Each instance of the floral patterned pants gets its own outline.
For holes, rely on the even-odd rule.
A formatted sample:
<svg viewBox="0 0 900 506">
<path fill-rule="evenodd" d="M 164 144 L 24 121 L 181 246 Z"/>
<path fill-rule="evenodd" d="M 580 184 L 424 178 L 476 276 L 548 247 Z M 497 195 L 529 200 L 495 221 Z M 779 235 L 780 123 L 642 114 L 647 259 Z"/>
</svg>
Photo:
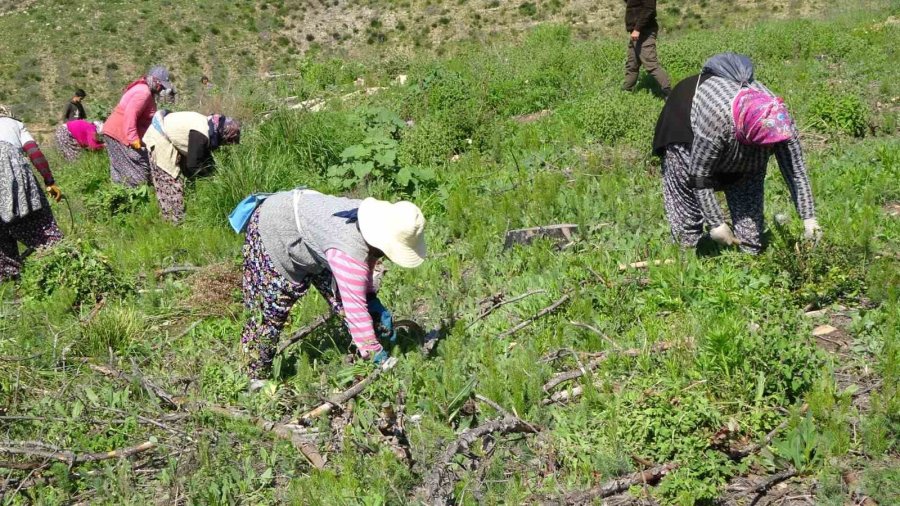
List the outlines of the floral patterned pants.
<svg viewBox="0 0 900 506">
<path fill-rule="evenodd" d="M 308 291 L 310 284 L 314 286 L 330 305 L 333 312 L 340 315 L 344 310 L 335 290 L 331 273 L 325 270 L 315 275 L 309 275 L 300 283 L 295 282 L 278 273 L 262 242 L 259 231 L 259 215 L 258 210 L 251 218 L 247 228 L 246 239 L 243 248 L 243 301 L 249 315 L 242 332 L 241 340 L 247 371 L 252 379 L 263 379 L 270 374 L 279 336 L 295 303 Z"/>
<path fill-rule="evenodd" d="M 176 224 L 180 223 L 183 219 L 185 214 L 184 197 L 184 182 L 183 175 L 178 177 L 173 177 L 150 160 L 150 170 L 151 180 L 154 187 L 162 217 L 169 222 Z"/>
<path fill-rule="evenodd" d="M 49 207 L 45 207 L 21 218 L 8 223 L 0 222 L 0 282 L 19 278 L 22 266 L 22 258 L 19 252 L 18 241 L 31 248 L 38 249 L 47 247 L 58 242 L 62 239 L 62 233 L 56 223 Z"/>
</svg>

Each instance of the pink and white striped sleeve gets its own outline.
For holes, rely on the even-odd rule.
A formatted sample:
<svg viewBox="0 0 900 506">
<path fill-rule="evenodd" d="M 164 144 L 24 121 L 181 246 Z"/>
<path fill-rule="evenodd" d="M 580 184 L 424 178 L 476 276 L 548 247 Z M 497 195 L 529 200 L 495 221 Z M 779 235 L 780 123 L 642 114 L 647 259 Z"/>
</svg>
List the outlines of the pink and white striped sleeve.
<svg viewBox="0 0 900 506">
<path fill-rule="evenodd" d="M 371 281 L 372 271 L 366 263 L 361 263 L 340 250 L 330 248 L 326 252 L 326 258 L 336 282 L 342 301 L 347 325 L 354 343 L 364 358 L 371 354 L 381 351 L 382 347 L 375 334 L 372 318 L 368 311 L 366 293 Z"/>
</svg>

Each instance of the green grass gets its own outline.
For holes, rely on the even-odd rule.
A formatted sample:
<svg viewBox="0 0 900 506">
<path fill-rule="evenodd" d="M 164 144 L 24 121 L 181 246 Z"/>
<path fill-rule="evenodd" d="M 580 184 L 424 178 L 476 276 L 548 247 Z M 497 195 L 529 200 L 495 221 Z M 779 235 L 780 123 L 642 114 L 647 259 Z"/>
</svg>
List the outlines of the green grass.
<svg viewBox="0 0 900 506">
<path fill-rule="evenodd" d="M 695 71 L 707 56 L 724 49 L 746 52 L 758 63 L 759 78 L 787 100 L 803 133 L 824 241 L 812 250 L 798 242 L 801 228 L 777 169 L 770 170 L 766 199 L 771 245 L 759 258 L 728 251 L 702 257 L 672 246 L 663 213 L 658 163 L 646 149 L 661 103 L 646 86 L 631 96 L 618 91 L 622 45 L 619 39 L 582 40 L 564 26 L 539 25 L 518 43 L 461 43 L 443 56 L 417 52 L 404 65 L 411 84 L 344 101 L 335 98 L 354 90 L 335 59 L 310 59 L 302 77 L 270 94 L 330 97 L 327 111 L 307 114 L 282 109 L 249 127 L 242 145 L 221 150 L 217 174 L 188 185 L 186 224 L 176 228 L 161 222 L 152 192 L 120 192 L 107 181 L 104 155 L 86 156 L 73 165 L 54 164 L 59 185 L 69 194 L 73 215 L 57 204 L 53 210 L 69 238 L 65 247 L 29 259 L 21 286 L 0 285 L 0 414 L 44 417 L 40 420 L 0 422 L 8 440 L 38 440 L 81 452 L 110 450 L 155 438 L 159 445 L 150 457 L 44 470 L 49 483 L 27 490 L 36 503 L 85 500 L 100 504 L 272 504 L 404 504 L 457 430 L 496 415 L 482 404 L 474 417 L 461 407 L 476 391 L 546 430 L 539 438 L 501 439 L 482 479 L 464 469 L 455 496 L 460 503 L 513 504 L 594 484 L 635 469 L 633 457 L 683 465 L 651 492 L 664 504 L 709 503 L 735 475 L 794 465 L 808 479 L 821 479 L 818 502 L 840 504 L 847 498 L 839 473 L 849 468 L 860 470 L 863 490 L 882 504 L 896 502 L 900 396 L 900 308 L 897 260 L 900 220 L 883 212 L 885 203 L 900 200 L 900 144 L 895 137 L 896 53 L 897 24 L 883 23 L 893 11 L 877 1 L 868 10 L 850 10 L 826 20 L 768 21 L 751 28 L 685 32 L 660 44 L 661 60 L 677 80 Z M 289 443 L 275 441 L 252 426 L 200 412 L 168 425 L 193 439 L 140 421 L 166 413 L 139 385 L 126 385 L 98 375 L 85 364 L 114 361 L 128 373 L 134 364 L 164 388 L 195 399 L 233 405 L 273 420 L 295 416 L 369 369 L 346 361 L 349 338 L 336 324 L 315 333 L 276 361 L 278 388 L 249 397 L 238 354 L 242 316 L 236 287 L 210 277 L 155 277 L 154 270 L 178 264 L 238 266 L 241 238 L 229 230 L 224 216 L 247 193 L 307 185 L 328 192 L 343 191 L 343 183 L 328 175 L 347 148 L 366 143 L 373 111 L 390 111 L 411 123 L 395 132 L 396 162 L 382 177 L 364 178 L 347 193 L 416 201 L 427 215 L 430 259 L 418 270 L 389 269 L 381 295 L 396 315 L 445 332 L 433 357 L 422 356 L 415 338 L 406 335 L 392 352 L 401 362 L 356 400 L 342 448 L 327 451 L 328 469 L 312 471 Z M 646 350 L 637 357 L 608 360 L 584 384 L 585 396 L 568 406 L 543 406 L 542 384 L 558 370 L 577 366 L 571 358 L 552 364 L 539 360 L 553 350 L 602 351 L 616 347 Z M 393 402 L 405 395 L 408 432 L 416 464 L 408 469 L 378 438 L 373 426 L 383 402 Z M 851 308 L 845 330 L 853 344 L 844 356 L 827 353 L 810 336 L 815 322 L 801 314 L 806 305 Z M 503 233 L 511 228 L 566 222 L 580 224 L 578 241 L 560 252 L 546 241 L 503 251 Z M 757 441 L 786 418 L 791 421 L 765 452 L 745 463 L 734 463 L 709 443 L 718 430 L 731 425 L 736 440 Z M 504 307 L 471 327 L 481 300 L 499 292 L 511 297 L 537 288 L 548 291 Z M 837 381 L 845 371 L 866 371 L 879 381 L 862 408 L 853 403 L 854 390 Z M 495 337 L 567 292 L 572 302 L 504 341 Z M 288 332 L 324 312 L 326 303 L 312 294 L 296 305 Z M 393 74 L 370 60 L 351 60 L 345 66 L 372 76 L 369 85 L 387 84 Z M 619 271 L 618 264 L 667 257 L 676 262 L 642 271 Z M 393 172 L 404 168 L 433 171 L 436 177 L 403 185 Z M 236 97 L 260 111 L 278 108 L 267 94 Z M 553 112 L 530 124 L 512 118 L 544 109 Z M 673 342 L 669 353 L 649 353 L 652 344 Z M 782 228 L 773 225 L 776 212 L 792 217 Z M 570 324 L 590 323 L 610 339 Z M 21 491 L 11 503 L 29 501 Z"/>
</svg>

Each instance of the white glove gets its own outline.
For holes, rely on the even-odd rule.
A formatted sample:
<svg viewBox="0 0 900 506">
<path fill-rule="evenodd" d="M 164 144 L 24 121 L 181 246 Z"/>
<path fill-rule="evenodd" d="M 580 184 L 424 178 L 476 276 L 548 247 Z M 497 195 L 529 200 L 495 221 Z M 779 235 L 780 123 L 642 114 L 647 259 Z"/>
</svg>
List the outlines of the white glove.
<svg viewBox="0 0 900 506">
<path fill-rule="evenodd" d="M 722 224 L 710 230 L 710 237 L 720 245 L 727 246 L 739 245 L 740 241 L 735 237 L 727 223 L 722 223 Z"/>
<path fill-rule="evenodd" d="M 810 218 L 803 220 L 804 230 L 804 239 L 810 241 L 818 241 L 822 236 L 822 230 L 819 225 L 816 218 Z"/>
</svg>

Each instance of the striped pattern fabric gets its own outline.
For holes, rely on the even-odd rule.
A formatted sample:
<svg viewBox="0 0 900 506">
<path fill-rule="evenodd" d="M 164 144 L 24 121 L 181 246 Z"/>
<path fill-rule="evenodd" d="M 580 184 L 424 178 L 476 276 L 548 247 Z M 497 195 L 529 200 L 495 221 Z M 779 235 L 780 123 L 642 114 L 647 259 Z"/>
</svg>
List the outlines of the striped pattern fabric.
<svg viewBox="0 0 900 506">
<path fill-rule="evenodd" d="M 338 288 L 343 306 L 345 320 L 355 346 L 360 350 L 362 356 L 366 357 L 371 353 L 377 353 L 383 349 L 375 334 L 372 318 L 368 311 L 367 299 L 366 294 L 372 291 L 372 280 L 373 266 L 362 263 L 340 250 L 332 248 L 326 251 L 326 258 Z"/>
<path fill-rule="evenodd" d="M 765 172 L 770 157 L 774 153 L 798 213 L 802 219 L 815 217 L 812 192 L 797 130 L 793 126 L 793 136 L 788 140 L 772 146 L 753 146 L 741 144 L 735 137 L 733 117 L 731 111 L 733 100 L 741 89 L 741 85 L 729 79 L 713 76 L 702 83 L 697 90 L 692 104 L 691 123 L 694 139 L 691 151 L 691 162 L 688 168 L 689 175 L 698 178 L 712 178 L 715 174 Z M 724 223 L 724 216 L 711 187 L 695 190 L 704 216 L 710 228 Z M 773 96 L 772 92 L 757 81 L 750 86 Z"/>
</svg>

